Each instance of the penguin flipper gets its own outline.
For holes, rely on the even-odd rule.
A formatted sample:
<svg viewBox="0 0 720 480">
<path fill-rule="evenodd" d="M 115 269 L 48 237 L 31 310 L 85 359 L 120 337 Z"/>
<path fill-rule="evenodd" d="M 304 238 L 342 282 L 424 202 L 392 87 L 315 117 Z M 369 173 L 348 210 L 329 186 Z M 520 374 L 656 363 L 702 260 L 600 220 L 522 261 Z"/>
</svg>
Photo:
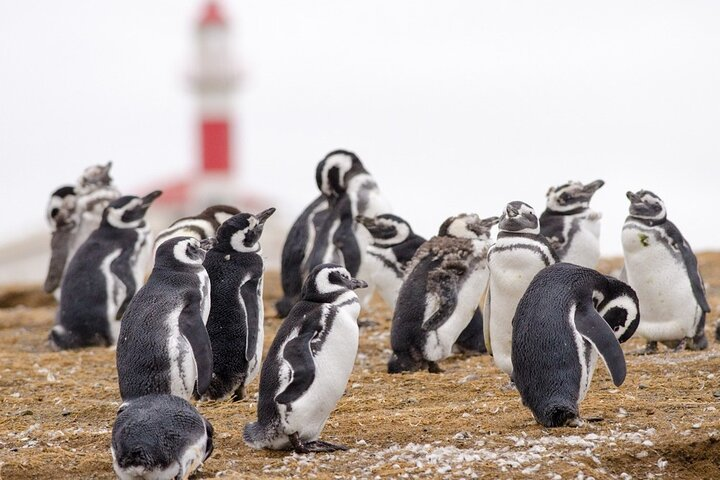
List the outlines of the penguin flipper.
<svg viewBox="0 0 720 480">
<path fill-rule="evenodd" d="M 73 234 L 72 228 L 67 228 L 61 227 L 52 232 L 51 243 L 51 257 L 45 282 L 43 288 L 46 293 L 51 293 L 59 287 L 61 282 L 63 273 L 67 262 L 71 241 Z"/>
<path fill-rule="evenodd" d="M 260 280 L 254 279 L 243 284 L 240 288 L 240 293 L 244 306 L 246 336 L 245 359 L 248 363 L 255 355 L 258 333 L 258 329 L 252 326 L 251 322 L 258 318 L 260 310 L 258 301 L 262 302 L 262 289 Z"/>
<path fill-rule="evenodd" d="M 298 335 L 287 343 L 283 350 L 283 357 L 291 366 L 293 372 L 291 381 L 283 391 L 278 393 L 275 398 L 276 402 L 284 404 L 290 404 L 302 396 L 307 390 L 313 382 L 315 378 L 315 364 L 310 342 L 323 331 L 319 319 L 312 321 L 307 314 L 303 320 L 303 324 Z"/>
<path fill-rule="evenodd" d="M 691 285 L 692 290 L 698 304 L 702 310 L 707 313 L 711 310 L 707 299 L 703 280 L 700 274 L 697 259 L 686 239 L 682 235 L 675 225 L 668 220 L 665 225 L 665 229 L 675 245 L 671 245 L 680 251 L 682 256 Z"/>
<path fill-rule="evenodd" d="M 110 271 L 116 276 L 118 280 L 124 284 L 126 289 L 125 297 L 119 307 L 115 317 L 116 321 L 121 319 L 130 301 L 136 292 L 136 288 L 137 288 L 129 257 L 133 253 L 130 251 L 124 251 L 110 264 Z"/>
<path fill-rule="evenodd" d="M 615 386 L 619 386 L 623 383 L 626 376 L 626 364 L 623 351 L 611 328 L 598 312 L 591 308 L 584 308 L 580 306 L 576 310 L 574 319 L 575 327 L 582 337 L 593 345 L 597 350 L 604 361 L 611 375 Z"/>
<path fill-rule="evenodd" d="M 197 371 L 197 391 L 200 396 L 208 389 L 212 375 L 212 354 L 209 336 L 203 323 L 199 299 L 191 299 L 179 315 L 179 327 L 180 333 L 188 342 L 192 349 Z"/>
<path fill-rule="evenodd" d="M 492 350 L 490 336 L 490 319 L 491 311 L 490 290 L 490 286 L 488 281 L 485 292 L 485 298 L 484 307 L 482 312 L 483 318 L 483 332 L 485 345 L 488 354 L 492 356 Z"/>
</svg>

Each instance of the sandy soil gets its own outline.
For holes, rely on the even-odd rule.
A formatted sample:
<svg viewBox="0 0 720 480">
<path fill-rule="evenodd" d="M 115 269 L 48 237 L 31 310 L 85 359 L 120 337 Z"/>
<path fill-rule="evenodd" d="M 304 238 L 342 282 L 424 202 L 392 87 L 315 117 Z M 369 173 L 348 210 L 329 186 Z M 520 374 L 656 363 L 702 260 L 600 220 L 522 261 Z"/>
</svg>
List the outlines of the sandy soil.
<svg viewBox="0 0 720 480">
<path fill-rule="evenodd" d="M 529 410 L 521 406 L 517 392 L 506 387 L 508 381 L 487 356 L 451 358 L 442 363 L 445 373 L 436 376 L 425 372 L 391 376 L 384 372 L 389 350 L 389 314 L 377 298 L 371 311 L 362 316 L 377 323 L 362 329 L 359 355 L 345 394 L 325 427 L 322 438 L 350 446 L 349 452 L 305 455 L 251 450 L 241 441 L 242 426 L 254 418 L 257 381 L 250 387 L 248 401 L 199 403 L 198 408 L 215 426 L 217 448 L 197 477 L 346 478 L 398 477 L 405 478 L 720 478 L 720 346 L 713 339 L 707 352 L 662 353 L 649 357 L 628 356 L 628 375 L 625 384 L 616 389 L 600 364 L 581 413 L 599 420 L 578 428 L 544 429 L 534 422 Z M 4 479 L 47 478 L 113 478 L 109 448 L 112 425 L 119 402 L 114 350 L 101 348 L 56 353 L 49 351 L 46 342 L 56 305 L 35 286 L 14 286 L 0 290 L 0 477 Z M 698 256 L 713 308 L 707 326 L 710 335 L 720 306 L 720 253 L 706 253 Z M 279 294 L 278 275 L 269 274 L 266 283 L 266 348 L 280 324 L 271 305 Z M 634 339 L 624 346 L 627 352 L 642 347 L 642 342 Z M 620 262 L 604 260 L 601 270 L 612 271 Z"/>
</svg>

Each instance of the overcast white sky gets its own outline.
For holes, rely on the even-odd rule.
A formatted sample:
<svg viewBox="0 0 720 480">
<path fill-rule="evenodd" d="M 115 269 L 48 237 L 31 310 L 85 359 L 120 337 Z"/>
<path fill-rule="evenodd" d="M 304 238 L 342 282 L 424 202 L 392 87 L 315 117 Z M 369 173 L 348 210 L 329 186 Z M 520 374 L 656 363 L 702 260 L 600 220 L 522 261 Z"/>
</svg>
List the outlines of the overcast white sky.
<svg viewBox="0 0 720 480">
<path fill-rule="evenodd" d="M 243 184 L 267 194 L 291 221 L 316 194 L 314 166 L 327 152 L 336 148 L 354 149 L 377 180 L 398 214 L 407 218 L 419 233 L 431 236 L 446 216 L 473 210 L 484 216 L 498 214 L 508 200 L 523 200 L 542 210 L 547 187 L 570 179 L 607 181 L 592 204 L 604 213 L 603 254 L 620 254 L 620 229 L 627 212 L 626 189 L 650 188 L 666 200 L 670 216 L 697 250 L 720 248 L 717 208 L 720 174 L 720 1 L 508 2 L 486 1 L 262 1 L 224 2 L 233 26 L 233 47 L 245 73 L 243 89 L 236 98 L 236 137 Z M 113 160 L 116 183 L 129 194 L 153 181 L 180 177 L 195 168 L 194 105 L 186 79 L 193 53 L 193 29 L 202 1 L 4 1 L 0 2 L 0 156 L 3 165 L 0 237 L 7 241 L 44 228 L 44 211 L 49 193 L 61 184 L 74 181 L 85 165 Z"/>
</svg>

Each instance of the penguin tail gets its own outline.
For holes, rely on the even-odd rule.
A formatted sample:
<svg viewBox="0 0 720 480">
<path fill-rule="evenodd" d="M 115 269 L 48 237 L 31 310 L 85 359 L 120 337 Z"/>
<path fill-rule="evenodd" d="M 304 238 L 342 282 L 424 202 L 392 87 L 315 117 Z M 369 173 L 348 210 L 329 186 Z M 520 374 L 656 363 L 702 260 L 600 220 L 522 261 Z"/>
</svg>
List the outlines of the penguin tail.
<svg viewBox="0 0 720 480">
<path fill-rule="evenodd" d="M 277 311 L 277 315 L 281 318 L 287 317 L 295 302 L 290 298 L 284 297 L 276 302 L 275 306 Z"/>
<path fill-rule="evenodd" d="M 261 449 L 265 447 L 267 443 L 267 433 L 264 427 L 258 422 L 252 422 L 245 425 L 243 432 L 243 439 L 248 446 L 255 449 Z"/>
<path fill-rule="evenodd" d="M 579 414 L 577 406 L 564 403 L 551 403 L 550 405 L 546 406 L 542 414 L 543 415 L 535 416 L 539 423 L 546 427 L 552 428 L 566 426 L 572 424 L 575 420 L 579 419 Z"/>
</svg>

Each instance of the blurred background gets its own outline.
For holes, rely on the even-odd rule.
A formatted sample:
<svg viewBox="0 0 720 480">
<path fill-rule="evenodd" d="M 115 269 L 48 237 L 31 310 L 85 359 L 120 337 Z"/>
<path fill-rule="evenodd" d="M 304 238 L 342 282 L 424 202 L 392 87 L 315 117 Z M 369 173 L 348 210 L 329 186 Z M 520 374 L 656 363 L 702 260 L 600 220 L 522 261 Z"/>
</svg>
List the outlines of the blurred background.
<svg viewBox="0 0 720 480">
<path fill-rule="evenodd" d="M 393 206 L 422 235 L 431 236 L 446 217 L 463 211 L 496 216 L 510 200 L 525 200 L 541 212 L 548 187 L 574 179 L 587 182 L 601 177 L 606 183 L 591 204 L 603 214 L 602 254 L 621 255 L 620 230 L 627 211 L 626 190 L 651 189 L 665 200 L 671 217 L 697 251 L 720 249 L 717 208 L 720 186 L 720 3 L 713 1 L 496 2 L 484 1 L 233 1 L 177 0 L 92 2 L 88 0 L 0 2 L 0 158 L 3 166 L 0 220 L 0 282 L 39 282 L 44 279 L 50 235 L 44 212 L 51 191 L 76 180 L 86 166 L 112 161 L 114 181 L 123 193 L 143 195 L 156 188 L 166 189 L 164 218 L 154 220 L 159 230 L 185 209 L 194 214 L 221 196 L 251 212 L 274 206 L 279 210 L 268 223 L 264 244 L 270 267 L 277 266 L 286 229 L 316 194 L 314 166 L 329 151 L 342 147 L 358 154 Z"/>
</svg>

